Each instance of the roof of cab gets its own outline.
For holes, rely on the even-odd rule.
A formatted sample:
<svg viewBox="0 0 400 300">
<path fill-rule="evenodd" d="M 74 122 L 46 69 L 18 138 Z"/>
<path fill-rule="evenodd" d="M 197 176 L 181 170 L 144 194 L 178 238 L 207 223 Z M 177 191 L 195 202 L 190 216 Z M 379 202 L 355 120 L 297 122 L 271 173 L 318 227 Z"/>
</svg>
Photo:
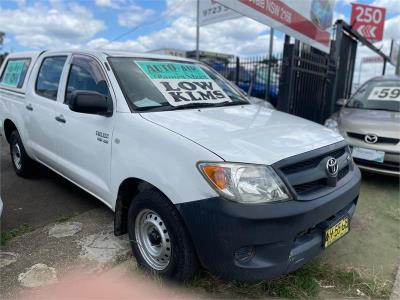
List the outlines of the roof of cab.
<svg viewBox="0 0 400 300">
<path fill-rule="evenodd" d="M 36 57 L 40 55 L 40 54 L 45 51 L 26 51 L 22 52 L 18 52 L 10 53 L 7 55 L 7 58 L 27 58 Z"/>
<path fill-rule="evenodd" d="M 108 56 L 113 57 L 128 57 L 147 58 L 164 59 L 173 60 L 195 62 L 195 60 L 186 58 L 179 57 L 168 55 L 157 54 L 151 53 L 138 53 L 126 51 L 107 50 L 102 52 Z"/>
<path fill-rule="evenodd" d="M 126 51 L 106 50 L 100 51 L 102 50 L 83 50 L 77 49 L 79 50 L 55 50 L 41 51 L 21 52 L 17 52 L 9 54 L 9 58 L 24 57 L 36 57 L 44 53 L 49 54 L 53 54 L 51 53 L 57 54 L 61 52 L 66 53 L 64 52 L 77 53 L 83 53 L 90 54 L 95 56 L 118 57 L 146 58 L 159 59 L 165 59 L 178 61 L 182 61 L 195 62 L 195 60 L 179 57 L 174 56 L 157 54 L 149 53 L 138 53 Z"/>
</svg>

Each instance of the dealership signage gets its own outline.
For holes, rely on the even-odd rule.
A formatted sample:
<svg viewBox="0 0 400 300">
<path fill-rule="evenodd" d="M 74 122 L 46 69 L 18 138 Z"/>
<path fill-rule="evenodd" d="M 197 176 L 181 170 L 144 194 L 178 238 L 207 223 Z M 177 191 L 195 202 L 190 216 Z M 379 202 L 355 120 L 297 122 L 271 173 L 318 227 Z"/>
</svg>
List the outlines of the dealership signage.
<svg viewBox="0 0 400 300">
<path fill-rule="evenodd" d="M 215 103 L 230 102 L 232 101 L 218 85 L 214 80 L 212 80 L 206 72 L 198 66 L 193 64 L 169 62 L 143 61 L 135 61 L 135 62 L 172 106 L 177 106 L 186 105 L 192 103 Z"/>
<path fill-rule="evenodd" d="M 328 53 L 330 48 L 330 30 L 332 23 L 335 1 L 331 0 L 293 1 L 294 0 L 215 0 L 225 6 L 259 22 L 274 28 L 314 47 Z"/>
<path fill-rule="evenodd" d="M 383 61 L 383 57 L 379 56 L 370 56 L 366 57 L 363 57 L 362 59 L 362 63 L 382 63 Z"/>
<path fill-rule="evenodd" d="M 352 3 L 352 7 L 351 20 L 352 29 L 356 31 L 366 39 L 370 41 L 381 41 L 383 37 L 385 16 L 386 9 L 378 7 L 360 4 L 356 3 Z"/>
<path fill-rule="evenodd" d="M 200 26 L 208 25 L 226 20 L 237 18 L 241 16 L 241 15 L 218 3 L 214 0 L 200 0 L 200 11 L 199 18 Z"/>
</svg>

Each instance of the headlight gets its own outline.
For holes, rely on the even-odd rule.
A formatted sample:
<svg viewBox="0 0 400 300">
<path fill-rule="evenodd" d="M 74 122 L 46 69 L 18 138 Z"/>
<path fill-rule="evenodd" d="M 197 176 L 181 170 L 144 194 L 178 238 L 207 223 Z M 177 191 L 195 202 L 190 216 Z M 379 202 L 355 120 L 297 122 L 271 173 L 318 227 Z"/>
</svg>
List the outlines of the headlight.
<svg viewBox="0 0 400 300">
<path fill-rule="evenodd" d="M 337 120 L 330 118 L 329 118 L 325 121 L 324 125 L 326 125 L 324 126 L 335 131 L 338 131 L 338 124 Z"/>
<path fill-rule="evenodd" d="M 216 191 L 223 197 L 227 199 L 243 203 L 260 203 L 290 200 L 290 195 L 285 185 L 272 168 L 268 166 L 247 164 L 227 163 L 205 163 L 198 163 L 199 169 L 205 178 Z"/>
</svg>

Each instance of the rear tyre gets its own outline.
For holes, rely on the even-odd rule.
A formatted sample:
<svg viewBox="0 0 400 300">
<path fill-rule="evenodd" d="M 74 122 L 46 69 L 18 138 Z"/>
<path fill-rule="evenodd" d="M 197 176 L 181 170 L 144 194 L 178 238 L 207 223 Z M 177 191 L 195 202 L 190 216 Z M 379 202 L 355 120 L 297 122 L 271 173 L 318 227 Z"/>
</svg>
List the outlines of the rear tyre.
<svg viewBox="0 0 400 300">
<path fill-rule="evenodd" d="M 14 130 L 10 136 L 10 148 L 11 160 L 15 171 L 18 176 L 23 177 L 28 177 L 32 175 L 33 171 L 33 162 L 26 152 L 19 134 L 17 130 Z"/>
<path fill-rule="evenodd" d="M 154 189 L 142 191 L 135 197 L 131 203 L 128 214 L 128 231 L 133 253 L 137 260 L 138 265 L 143 269 L 159 275 L 166 278 L 181 281 L 189 280 L 194 275 L 198 268 L 198 260 L 192 242 L 177 210 L 163 194 Z"/>
</svg>

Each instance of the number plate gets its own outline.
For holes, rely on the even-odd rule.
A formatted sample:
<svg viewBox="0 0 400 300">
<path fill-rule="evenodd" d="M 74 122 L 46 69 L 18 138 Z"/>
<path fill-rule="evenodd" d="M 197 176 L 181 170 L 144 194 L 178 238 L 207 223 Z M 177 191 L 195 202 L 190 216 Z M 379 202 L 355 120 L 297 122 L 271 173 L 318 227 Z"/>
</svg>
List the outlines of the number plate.
<svg viewBox="0 0 400 300">
<path fill-rule="evenodd" d="M 325 231 L 324 249 L 328 247 L 333 243 L 348 233 L 350 229 L 350 221 L 348 217 L 344 217 Z"/>
<path fill-rule="evenodd" d="M 382 163 L 384 162 L 385 152 L 376 150 L 363 148 L 357 147 L 353 147 L 352 151 L 352 155 L 353 157 L 376 162 Z"/>
</svg>

